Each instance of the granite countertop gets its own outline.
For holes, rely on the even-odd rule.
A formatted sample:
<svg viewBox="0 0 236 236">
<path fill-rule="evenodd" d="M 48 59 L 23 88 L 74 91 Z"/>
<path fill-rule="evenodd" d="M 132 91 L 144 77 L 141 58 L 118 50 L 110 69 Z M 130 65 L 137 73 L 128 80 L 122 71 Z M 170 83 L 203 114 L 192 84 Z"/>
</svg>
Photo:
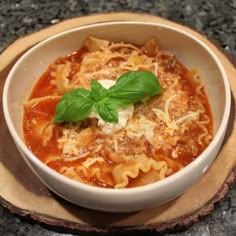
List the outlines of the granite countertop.
<svg viewBox="0 0 236 236">
<path fill-rule="evenodd" d="M 214 41 L 227 53 L 236 60 L 236 0 L 171 0 L 167 1 L 163 0 L 111 0 L 107 1 L 103 0 L 67 0 L 57 0 L 52 1 L 42 0 L 7 0 L 9 1 L 0 0 L 0 51 L 4 50 L 8 45 L 18 38 L 68 18 L 87 15 L 97 13 L 126 11 L 148 13 L 162 17 L 190 27 L 208 36 Z M 203 218 L 197 223 L 185 229 L 178 229 L 160 234 L 150 232 L 150 235 L 168 235 L 189 236 L 193 235 L 202 236 L 208 236 L 212 235 L 217 236 L 231 236 L 236 235 L 236 185 L 234 184 L 224 199 L 215 205 L 215 209 L 210 215 Z M 9 212 L 6 208 L 0 207 L 0 235 L 46 235 L 50 236 L 71 235 L 83 235 L 85 233 L 60 231 L 47 225 L 39 224 L 38 222 L 20 217 Z"/>
</svg>

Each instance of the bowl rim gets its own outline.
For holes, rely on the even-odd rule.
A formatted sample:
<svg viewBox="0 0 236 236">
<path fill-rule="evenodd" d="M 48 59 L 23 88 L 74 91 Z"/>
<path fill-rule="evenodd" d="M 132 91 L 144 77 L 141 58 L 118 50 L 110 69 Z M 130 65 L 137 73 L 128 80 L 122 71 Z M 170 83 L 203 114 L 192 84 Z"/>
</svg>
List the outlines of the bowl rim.
<svg viewBox="0 0 236 236">
<path fill-rule="evenodd" d="M 3 92 L 3 111 L 6 122 L 11 135 L 17 145 L 29 159 L 41 169 L 46 172 L 51 176 L 61 182 L 63 182 L 76 189 L 84 190 L 87 192 L 95 192 L 98 194 L 107 194 L 116 196 L 120 196 L 132 194 L 137 194 L 147 192 L 154 189 L 161 189 L 173 183 L 178 179 L 193 171 L 193 169 L 205 159 L 212 152 L 214 148 L 225 133 L 229 119 L 231 104 L 231 95 L 229 82 L 224 68 L 217 56 L 205 43 L 190 33 L 172 26 L 161 23 L 157 23 L 141 21 L 112 21 L 110 22 L 95 23 L 70 29 L 56 34 L 45 39 L 38 43 L 23 54 L 13 66 L 5 81 Z M 39 49 L 50 41 L 56 40 L 63 36 L 74 32 L 96 27 L 100 27 L 112 25 L 123 25 L 145 25 L 167 29 L 182 34 L 201 45 L 213 59 L 220 71 L 224 86 L 225 98 L 225 104 L 223 116 L 218 128 L 211 142 L 208 146 L 196 159 L 179 171 L 159 181 L 142 186 L 127 188 L 116 189 L 112 188 L 105 188 L 89 185 L 66 177 L 55 171 L 39 160 L 28 148 L 15 129 L 12 121 L 8 107 L 8 93 L 10 85 L 13 79 L 13 75 L 18 67 L 24 59 L 34 52 L 35 49 Z M 41 177 L 36 173 L 41 180 Z"/>
</svg>

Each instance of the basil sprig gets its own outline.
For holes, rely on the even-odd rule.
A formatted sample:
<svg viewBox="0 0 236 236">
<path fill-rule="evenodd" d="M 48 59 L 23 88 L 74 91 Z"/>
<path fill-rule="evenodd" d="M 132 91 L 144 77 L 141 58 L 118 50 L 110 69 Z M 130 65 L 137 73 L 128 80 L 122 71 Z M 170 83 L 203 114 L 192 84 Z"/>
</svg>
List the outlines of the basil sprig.
<svg viewBox="0 0 236 236">
<path fill-rule="evenodd" d="M 117 79 L 116 84 L 108 89 L 104 88 L 100 83 L 95 80 L 91 79 L 91 91 L 85 89 L 79 88 L 68 92 L 63 95 L 56 107 L 56 110 L 54 118 L 54 122 L 58 123 L 76 121 L 82 120 L 88 117 L 94 109 L 104 121 L 112 123 L 118 123 L 118 108 L 133 104 L 145 98 L 160 94 L 163 90 L 156 76 L 152 72 L 148 71 L 133 71 L 125 73 Z"/>
</svg>

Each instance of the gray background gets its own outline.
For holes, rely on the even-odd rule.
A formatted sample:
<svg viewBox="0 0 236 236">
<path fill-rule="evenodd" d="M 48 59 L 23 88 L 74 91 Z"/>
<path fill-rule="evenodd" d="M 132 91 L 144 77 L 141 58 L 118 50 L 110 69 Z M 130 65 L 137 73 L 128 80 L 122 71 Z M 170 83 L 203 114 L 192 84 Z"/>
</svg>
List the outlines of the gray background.
<svg viewBox="0 0 236 236">
<path fill-rule="evenodd" d="M 214 41 L 227 53 L 236 60 L 236 0 L 178 0 L 172 0 L 168 1 L 160 0 L 117 0 L 119 1 L 111 0 L 107 1 L 85 0 L 78 1 L 74 0 L 41 1 L 37 0 L 10 0 L 6 1 L 0 0 L 0 51 L 4 50 L 8 45 L 18 38 L 31 33 L 48 26 L 69 18 L 97 13 L 126 11 L 148 13 L 162 17 L 190 27 L 208 36 Z M 158 233 L 154 232 L 145 232 L 145 235 L 155 235 L 202 236 L 231 236 L 236 235 L 236 185 L 233 185 L 224 200 L 216 204 L 213 212 L 208 216 L 204 217 L 197 223 L 185 229 L 176 228 L 169 232 Z M 29 219 L 23 218 L 12 214 L 6 209 L 0 206 L 0 235 L 24 235 L 28 236 L 47 235 L 51 236 L 72 235 L 94 235 L 81 232 L 72 232 L 44 225 Z M 134 233 L 131 235 L 143 235 L 144 232 Z"/>
</svg>

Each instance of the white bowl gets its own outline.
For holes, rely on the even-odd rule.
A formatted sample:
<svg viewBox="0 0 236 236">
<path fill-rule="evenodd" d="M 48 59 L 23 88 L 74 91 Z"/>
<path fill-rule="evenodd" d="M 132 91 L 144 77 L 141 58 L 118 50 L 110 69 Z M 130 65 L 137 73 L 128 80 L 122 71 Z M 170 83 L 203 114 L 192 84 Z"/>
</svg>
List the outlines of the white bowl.
<svg viewBox="0 0 236 236">
<path fill-rule="evenodd" d="M 90 25 L 67 31 L 54 36 L 40 43 L 32 48 L 22 56 L 14 66 L 8 76 L 5 85 L 3 95 L 3 105 L 5 118 L 9 129 L 15 143 L 24 159 L 34 172 L 48 188 L 67 200 L 84 207 L 98 210 L 114 212 L 131 212 L 153 207 L 175 198 L 184 192 L 192 185 L 203 175 L 214 160 L 221 146 L 227 126 L 230 109 L 230 89 L 226 74 L 222 65 L 217 57 L 208 46 L 194 36 L 175 28 L 157 23 L 133 22 L 113 22 Z M 167 178 L 158 182 L 139 187 L 127 189 L 108 189 L 91 186 L 72 180 L 61 175 L 48 167 L 39 160 L 27 147 L 24 142 L 22 127 L 23 108 L 23 104 L 27 99 L 36 81 L 47 68 L 48 64 L 57 58 L 71 53 L 80 48 L 83 44 L 86 38 L 91 35 L 100 38 L 116 41 L 124 41 L 136 44 L 140 44 L 154 36 L 157 40 L 163 50 L 173 52 L 181 62 L 189 68 L 197 68 L 205 85 L 206 90 L 212 110 L 214 123 L 214 139 L 202 154 L 190 164 L 178 172 Z"/>
</svg>

